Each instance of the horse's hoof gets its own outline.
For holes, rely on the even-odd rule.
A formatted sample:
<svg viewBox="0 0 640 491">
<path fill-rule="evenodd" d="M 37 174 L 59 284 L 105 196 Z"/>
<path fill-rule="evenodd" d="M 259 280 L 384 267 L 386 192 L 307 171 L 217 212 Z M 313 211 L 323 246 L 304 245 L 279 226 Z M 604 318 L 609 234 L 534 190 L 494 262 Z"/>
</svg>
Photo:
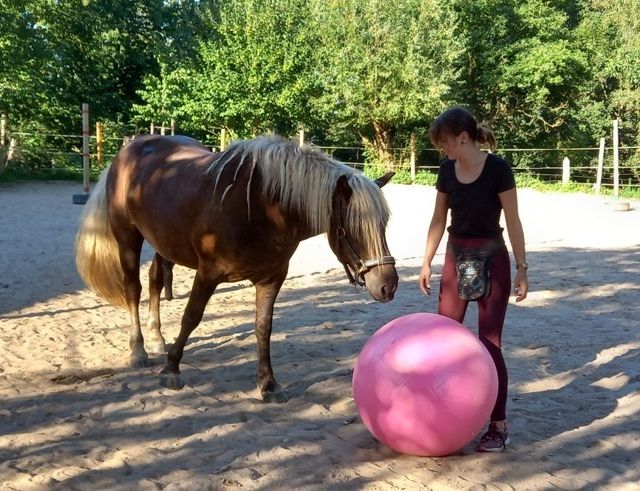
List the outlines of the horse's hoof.
<svg viewBox="0 0 640 491">
<path fill-rule="evenodd" d="M 179 374 L 167 372 L 164 369 L 161 373 L 161 385 L 169 389 L 174 390 L 179 390 L 183 388 L 185 384 L 182 381 Z"/>
<path fill-rule="evenodd" d="M 288 401 L 289 397 L 285 391 L 281 387 L 277 387 L 277 388 L 271 391 L 261 391 L 263 402 L 268 403 L 284 403 Z"/>
<path fill-rule="evenodd" d="M 141 355 L 135 356 L 131 355 L 129 359 L 129 366 L 136 369 L 145 368 L 150 366 L 151 365 L 149 361 L 148 357 L 146 354 L 143 356 L 139 356 Z"/>
<path fill-rule="evenodd" d="M 166 346 L 164 342 L 165 341 L 159 340 L 161 341 L 155 341 L 147 342 L 147 351 L 154 354 L 162 354 L 166 353 Z"/>
</svg>

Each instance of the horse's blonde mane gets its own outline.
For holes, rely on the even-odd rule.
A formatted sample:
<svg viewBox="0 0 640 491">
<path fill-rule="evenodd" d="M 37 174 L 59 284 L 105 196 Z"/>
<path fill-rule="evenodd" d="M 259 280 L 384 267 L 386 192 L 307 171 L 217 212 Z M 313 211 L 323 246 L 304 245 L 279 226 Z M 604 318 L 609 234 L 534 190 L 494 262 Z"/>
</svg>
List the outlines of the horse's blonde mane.
<svg viewBox="0 0 640 491">
<path fill-rule="evenodd" d="M 355 237 L 361 237 L 370 249 L 368 253 L 378 257 L 384 255 L 386 245 L 380 230 L 384 231 L 390 215 L 389 208 L 378 185 L 356 170 L 309 146 L 300 147 L 297 143 L 277 136 L 262 136 L 255 139 L 235 142 L 211 164 L 209 171 L 216 174 L 215 193 L 224 167 L 235 158 L 239 158 L 233 182 L 222 192 L 221 201 L 223 201 L 227 191 L 235 184 L 238 173 L 243 165 L 251 165 L 250 177 L 247 183 L 247 204 L 250 211 L 250 185 L 256 171 L 260 174 L 265 195 L 278 200 L 285 210 L 296 212 L 305 218 L 315 235 L 329 230 L 332 207 L 332 198 L 338 178 L 345 175 L 353 192 L 346 211 L 344 224 Z"/>
</svg>

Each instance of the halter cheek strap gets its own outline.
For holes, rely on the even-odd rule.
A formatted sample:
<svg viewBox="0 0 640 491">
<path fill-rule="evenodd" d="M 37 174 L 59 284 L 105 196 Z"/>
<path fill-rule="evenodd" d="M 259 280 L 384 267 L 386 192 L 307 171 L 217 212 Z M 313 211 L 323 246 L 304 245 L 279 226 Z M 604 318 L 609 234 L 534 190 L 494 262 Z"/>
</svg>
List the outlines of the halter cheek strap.
<svg viewBox="0 0 640 491">
<path fill-rule="evenodd" d="M 384 256 L 373 259 L 369 259 L 363 260 L 355 250 L 349 241 L 345 230 L 342 223 L 342 202 L 338 198 L 338 208 L 336 237 L 350 257 L 350 261 L 344 262 L 343 265 L 348 279 L 351 284 L 365 287 L 364 275 L 373 268 L 384 265 L 395 265 L 395 260 L 393 256 Z"/>
</svg>

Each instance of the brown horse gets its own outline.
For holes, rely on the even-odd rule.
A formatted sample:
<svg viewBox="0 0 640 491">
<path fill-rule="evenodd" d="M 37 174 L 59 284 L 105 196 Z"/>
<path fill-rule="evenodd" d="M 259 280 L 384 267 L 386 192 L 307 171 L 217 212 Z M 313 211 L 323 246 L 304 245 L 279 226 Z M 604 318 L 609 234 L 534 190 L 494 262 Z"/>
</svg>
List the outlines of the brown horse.
<svg viewBox="0 0 640 491">
<path fill-rule="evenodd" d="M 201 320 L 206 305 L 219 283 L 251 280 L 256 290 L 257 384 L 265 401 L 284 401 L 287 396 L 274 378 L 270 358 L 270 341 L 274 303 L 288 271 L 289 261 L 301 240 L 326 232 L 330 246 L 352 281 L 364 285 L 376 300 L 385 302 L 393 299 L 398 280 L 393 258 L 389 253 L 384 233 L 390 213 L 380 187 L 390 179 L 391 173 L 376 181 L 316 150 L 273 136 L 237 142 L 221 153 L 213 153 L 194 139 L 153 135 L 138 138 L 125 146 L 102 175 L 84 209 L 76 241 L 76 261 L 79 273 L 88 286 L 111 303 L 127 308 L 130 318 L 130 364 L 135 367 L 148 366 L 138 311 L 141 289 L 139 274 L 141 249 L 144 239 L 157 251 L 150 269 L 149 338 L 147 345 L 151 352 L 165 352 L 165 343 L 160 331 L 159 301 L 164 279 L 170 268 L 163 274 L 163 265 L 175 263 L 197 270 L 183 318 L 179 335 L 169 352 L 162 382 L 172 389 L 182 388 L 178 366 L 188 337 Z"/>
</svg>

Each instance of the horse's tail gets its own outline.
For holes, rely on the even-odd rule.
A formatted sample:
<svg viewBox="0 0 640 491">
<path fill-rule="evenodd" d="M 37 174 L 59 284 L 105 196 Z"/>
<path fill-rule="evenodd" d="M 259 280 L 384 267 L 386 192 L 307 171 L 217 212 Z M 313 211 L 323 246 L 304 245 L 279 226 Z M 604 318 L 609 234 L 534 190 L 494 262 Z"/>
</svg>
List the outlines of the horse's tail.
<svg viewBox="0 0 640 491">
<path fill-rule="evenodd" d="M 118 247 L 109 222 L 106 186 L 108 167 L 103 172 L 83 210 L 78 231 L 76 237 L 76 264 L 78 272 L 86 285 L 92 289 L 95 293 L 115 306 L 127 307 L 124 290 L 123 273 L 120 261 Z"/>
</svg>

